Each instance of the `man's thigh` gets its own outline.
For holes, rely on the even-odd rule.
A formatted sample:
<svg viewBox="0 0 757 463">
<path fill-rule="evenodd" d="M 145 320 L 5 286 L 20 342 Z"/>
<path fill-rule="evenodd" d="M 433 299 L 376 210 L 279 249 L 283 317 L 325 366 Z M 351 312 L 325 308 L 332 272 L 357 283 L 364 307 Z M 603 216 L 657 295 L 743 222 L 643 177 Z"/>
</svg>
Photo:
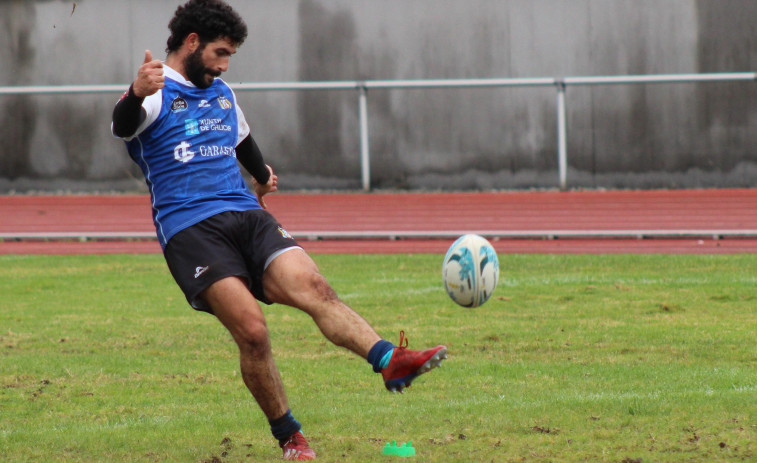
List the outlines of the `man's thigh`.
<svg viewBox="0 0 757 463">
<path fill-rule="evenodd" d="M 213 313 L 228 330 L 236 340 L 255 338 L 265 335 L 265 319 L 263 311 L 255 298 L 249 290 L 246 281 L 238 277 L 233 276 L 218 280 L 210 285 L 201 293 L 201 297 L 209 306 Z M 262 333 L 255 332 L 263 329 Z"/>
<path fill-rule="evenodd" d="M 306 252 L 300 248 L 295 248 L 277 256 L 269 265 L 263 276 L 263 287 L 268 298 L 274 302 L 302 308 L 313 298 L 336 297 L 333 291 L 320 272 L 316 264 Z"/>
</svg>

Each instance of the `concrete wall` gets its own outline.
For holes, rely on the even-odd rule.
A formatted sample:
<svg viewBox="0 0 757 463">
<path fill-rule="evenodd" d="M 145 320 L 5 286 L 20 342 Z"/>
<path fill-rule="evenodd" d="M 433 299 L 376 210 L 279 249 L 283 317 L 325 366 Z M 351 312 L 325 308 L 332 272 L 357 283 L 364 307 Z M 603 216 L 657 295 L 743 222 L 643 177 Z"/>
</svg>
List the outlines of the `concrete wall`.
<svg viewBox="0 0 757 463">
<path fill-rule="evenodd" d="M 753 71 L 757 62 L 757 2 L 750 0 L 260 0 L 229 1 L 247 21 L 251 33 L 224 77 L 228 82 L 454 78 L 527 77 Z M 576 187 L 640 188 L 752 186 L 757 178 L 754 83 L 712 83 L 585 87 L 569 87 L 567 95 L 569 114 L 569 186 Z M 555 90 L 551 88 L 510 89 L 376 90 L 369 93 L 372 183 L 377 188 L 471 189 L 553 187 L 557 185 Z M 157 56 L 164 56 L 167 23 L 180 0 L 86 0 L 70 1 L 1 0 L 0 13 L 0 85 L 129 84 L 148 47 Z M 120 143 L 109 135 L 110 113 L 119 94 L 0 97 L 0 192 L 38 190 L 143 190 L 141 176 Z M 240 92 L 238 96 L 268 161 L 279 171 L 282 189 L 360 187 L 357 99 L 356 92 L 320 91 L 315 92 Z"/>
</svg>

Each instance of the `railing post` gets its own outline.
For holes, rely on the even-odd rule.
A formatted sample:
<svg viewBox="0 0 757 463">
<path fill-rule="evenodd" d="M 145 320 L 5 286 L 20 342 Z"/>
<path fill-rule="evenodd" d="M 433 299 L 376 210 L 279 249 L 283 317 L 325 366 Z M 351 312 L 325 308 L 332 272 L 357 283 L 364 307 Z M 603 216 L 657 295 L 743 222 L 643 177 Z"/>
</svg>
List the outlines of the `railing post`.
<svg viewBox="0 0 757 463">
<path fill-rule="evenodd" d="M 358 84 L 359 96 L 359 113 L 360 135 L 360 151 L 362 187 L 364 191 L 370 191 L 371 187 L 370 176 L 370 163 L 369 140 L 368 123 L 367 100 L 367 86 L 363 83 Z"/>
<path fill-rule="evenodd" d="M 565 97 L 566 89 L 566 84 L 562 79 L 556 81 L 557 93 L 557 109 L 558 153 L 558 163 L 559 185 L 561 190 L 567 190 L 567 117 Z"/>
</svg>

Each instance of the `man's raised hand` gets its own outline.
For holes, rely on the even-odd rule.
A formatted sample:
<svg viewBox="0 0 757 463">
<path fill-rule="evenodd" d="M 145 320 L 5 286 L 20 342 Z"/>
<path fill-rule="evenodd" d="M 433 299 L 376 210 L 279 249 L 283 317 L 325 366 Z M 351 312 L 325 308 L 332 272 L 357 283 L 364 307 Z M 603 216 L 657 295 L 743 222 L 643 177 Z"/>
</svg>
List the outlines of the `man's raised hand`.
<svg viewBox="0 0 757 463">
<path fill-rule="evenodd" d="M 133 84 L 133 92 L 136 97 L 143 98 L 152 95 L 164 87 L 164 82 L 163 63 L 159 60 L 153 58 L 150 50 L 146 50 L 143 64 L 139 68 L 136 79 Z"/>
</svg>

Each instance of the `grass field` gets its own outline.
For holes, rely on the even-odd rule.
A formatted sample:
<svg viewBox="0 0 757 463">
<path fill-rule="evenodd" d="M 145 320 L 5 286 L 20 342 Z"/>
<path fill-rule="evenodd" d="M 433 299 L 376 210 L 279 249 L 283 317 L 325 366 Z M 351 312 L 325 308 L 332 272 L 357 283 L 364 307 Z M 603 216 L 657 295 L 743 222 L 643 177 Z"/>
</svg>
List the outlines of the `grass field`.
<svg viewBox="0 0 757 463">
<path fill-rule="evenodd" d="M 343 299 L 366 317 L 382 335 L 395 342 L 404 328 L 412 349 L 445 343 L 451 355 L 442 368 L 418 379 L 406 394 L 389 394 L 366 362 L 327 343 L 307 316 L 287 307 L 266 307 L 276 357 L 293 407 L 321 461 L 392 461 L 380 453 L 387 441 L 412 441 L 418 455 L 411 462 L 757 462 L 757 256 L 578 255 L 501 255 L 501 281 L 494 298 L 478 310 L 456 307 L 443 292 L 440 275 L 441 255 L 336 256 L 320 255 L 314 258 Z M 0 256 L 0 461 L 17 462 L 256 462 L 279 461 L 281 457 L 264 418 L 240 380 L 236 347 L 214 317 L 189 310 L 159 255 L 129 256 Z"/>
</svg>

